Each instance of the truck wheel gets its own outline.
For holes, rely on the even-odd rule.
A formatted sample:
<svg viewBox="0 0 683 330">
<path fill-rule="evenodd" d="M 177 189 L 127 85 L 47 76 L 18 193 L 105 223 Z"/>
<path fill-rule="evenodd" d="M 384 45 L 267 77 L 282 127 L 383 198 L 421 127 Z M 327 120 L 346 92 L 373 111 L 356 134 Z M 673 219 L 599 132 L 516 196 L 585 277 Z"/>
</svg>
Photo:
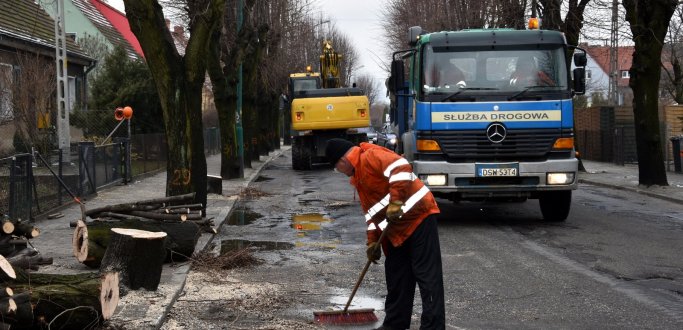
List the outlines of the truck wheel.
<svg viewBox="0 0 683 330">
<path fill-rule="evenodd" d="M 303 139 L 296 139 L 292 148 L 292 166 L 294 170 L 310 170 L 312 166 L 312 152 L 310 147 L 310 143 L 306 143 L 307 141 Z"/>
<path fill-rule="evenodd" d="M 571 189 L 567 191 L 558 191 L 546 192 L 541 195 L 539 199 L 539 203 L 544 220 L 551 222 L 558 222 L 565 221 L 569 213 L 571 202 L 571 198 L 572 194 Z"/>
<path fill-rule="evenodd" d="M 292 166 L 293 170 L 301 170 L 302 165 L 301 167 L 300 161 L 301 157 L 300 155 L 301 151 L 301 147 L 299 141 L 295 140 L 292 146 Z"/>
</svg>

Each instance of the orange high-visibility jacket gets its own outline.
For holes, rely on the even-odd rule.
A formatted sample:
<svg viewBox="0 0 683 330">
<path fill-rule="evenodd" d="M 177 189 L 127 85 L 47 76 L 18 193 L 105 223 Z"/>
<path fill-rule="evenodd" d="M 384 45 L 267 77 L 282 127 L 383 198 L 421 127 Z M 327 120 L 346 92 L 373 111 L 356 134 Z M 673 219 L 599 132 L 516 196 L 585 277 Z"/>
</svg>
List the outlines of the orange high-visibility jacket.
<svg viewBox="0 0 683 330">
<path fill-rule="evenodd" d="M 365 213 L 368 243 L 375 242 L 379 239 L 381 232 L 387 225 L 386 210 L 391 201 L 403 201 L 403 215 L 396 223 L 392 223 L 390 230 L 385 235 L 395 248 L 402 244 L 428 215 L 440 212 L 433 195 L 422 181 L 418 179 L 412 171 L 412 167 L 405 158 L 385 148 L 367 143 L 361 143 L 359 147 L 354 147 L 345 155 L 355 168 L 351 183 L 358 192 L 362 209 Z"/>
</svg>

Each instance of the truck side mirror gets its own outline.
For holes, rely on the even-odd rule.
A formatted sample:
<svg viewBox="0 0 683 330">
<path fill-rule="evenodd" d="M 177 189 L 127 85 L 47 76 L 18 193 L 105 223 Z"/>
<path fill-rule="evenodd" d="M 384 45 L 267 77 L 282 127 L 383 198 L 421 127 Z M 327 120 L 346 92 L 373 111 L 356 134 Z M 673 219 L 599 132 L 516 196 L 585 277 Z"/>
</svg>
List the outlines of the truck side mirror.
<svg viewBox="0 0 683 330">
<path fill-rule="evenodd" d="M 391 75 L 389 79 L 389 85 L 388 87 L 390 91 L 395 94 L 395 92 L 404 88 L 404 62 L 401 60 L 392 60 L 391 67 Z"/>
<path fill-rule="evenodd" d="M 408 45 L 413 46 L 415 46 L 417 42 L 419 37 L 423 32 L 422 28 L 419 26 L 413 26 L 408 29 Z"/>
<path fill-rule="evenodd" d="M 587 64 L 587 59 L 586 54 L 582 52 L 583 53 L 578 53 L 574 54 L 573 58 L 575 66 L 580 67 L 585 67 Z"/>
<path fill-rule="evenodd" d="M 575 68 L 573 71 L 573 84 L 574 94 L 577 95 L 583 95 L 585 92 L 586 83 L 585 80 L 585 69 L 583 68 Z"/>
</svg>

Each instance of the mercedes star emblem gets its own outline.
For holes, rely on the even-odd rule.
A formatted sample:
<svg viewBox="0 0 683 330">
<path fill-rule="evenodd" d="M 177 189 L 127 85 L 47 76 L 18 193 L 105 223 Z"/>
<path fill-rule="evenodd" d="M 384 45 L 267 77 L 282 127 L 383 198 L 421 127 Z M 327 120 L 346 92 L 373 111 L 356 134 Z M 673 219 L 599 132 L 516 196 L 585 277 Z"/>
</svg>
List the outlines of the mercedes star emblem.
<svg viewBox="0 0 683 330">
<path fill-rule="evenodd" d="M 505 138 L 507 133 L 506 129 L 504 125 L 500 123 L 491 123 L 487 128 L 486 133 L 488 140 L 492 142 L 493 143 L 501 143 Z"/>
</svg>

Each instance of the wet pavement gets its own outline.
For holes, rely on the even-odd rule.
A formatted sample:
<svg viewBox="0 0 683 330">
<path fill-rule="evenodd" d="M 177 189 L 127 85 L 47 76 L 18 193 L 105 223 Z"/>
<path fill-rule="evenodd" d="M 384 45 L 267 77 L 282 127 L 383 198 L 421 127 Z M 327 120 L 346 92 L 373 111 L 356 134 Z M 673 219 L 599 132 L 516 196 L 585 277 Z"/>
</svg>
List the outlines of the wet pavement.
<svg viewBox="0 0 683 330">
<path fill-rule="evenodd" d="M 111 323 L 133 329 L 158 329 L 164 323 L 167 313 L 183 290 L 189 269 L 189 263 L 164 264 L 161 282 L 157 291 L 132 291 L 122 298 Z M 260 176 L 261 169 L 272 160 L 289 150 L 290 146 L 285 146 L 252 163 L 253 167 L 245 170 L 244 179 L 223 180 L 223 195 L 210 194 L 207 201 L 206 216 L 213 219 L 216 230 L 224 230 L 228 226 L 232 229 L 249 224 L 253 225 L 274 226 L 270 223 L 259 224 L 259 215 L 239 208 L 240 193 L 252 182 L 268 182 L 269 178 Z M 79 206 L 73 204 L 60 211 L 65 217 L 49 220 L 44 218 L 36 219 L 35 224 L 41 231 L 41 236 L 31 241 L 35 248 L 45 256 L 54 258 L 54 264 L 40 267 L 40 273 L 75 273 L 97 271 L 88 268 L 78 262 L 73 255 L 71 245 L 73 229 L 68 223 L 81 217 Z M 683 173 L 668 172 L 669 187 L 646 187 L 638 185 L 638 168 L 632 165 L 622 166 L 599 162 L 583 161 L 587 172 L 579 174 L 579 183 L 631 191 L 683 205 Z M 153 198 L 164 197 L 166 173 L 162 172 L 135 181 L 128 185 L 115 186 L 99 192 L 97 196 L 86 200 L 87 209 L 106 205 L 124 203 Z M 308 212 L 304 209 L 300 214 L 293 215 L 285 214 L 275 221 L 275 226 L 284 226 L 294 229 L 297 235 L 294 245 L 321 244 L 313 238 L 324 236 L 326 244 L 336 247 L 343 245 L 340 234 L 323 230 L 322 225 L 335 220 L 331 215 L 313 212 Z M 194 251 L 203 250 L 212 243 L 216 243 L 222 249 L 233 249 L 246 244 L 261 249 L 275 251 L 293 248 L 288 244 L 271 244 L 277 240 L 270 237 L 235 239 L 229 238 L 220 242 L 213 242 L 215 234 L 203 233 Z M 302 188 L 301 204 L 321 202 L 314 192 L 316 183 L 311 180 L 306 181 L 309 185 Z M 220 155 L 207 157 L 208 173 L 216 175 L 219 169 Z M 368 298 L 374 300 L 363 302 L 368 305 L 381 304 L 381 300 Z M 342 247 L 334 253 L 348 254 Z M 332 200 L 326 207 L 334 209 L 335 205 Z M 344 292 L 340 292 L 339 299 L 345 300 Z M 235 230 L 232 236 L 239 236 L 239 230 Z M 343 258 L 353 258 L 347 255 Z"/>
</svg>

